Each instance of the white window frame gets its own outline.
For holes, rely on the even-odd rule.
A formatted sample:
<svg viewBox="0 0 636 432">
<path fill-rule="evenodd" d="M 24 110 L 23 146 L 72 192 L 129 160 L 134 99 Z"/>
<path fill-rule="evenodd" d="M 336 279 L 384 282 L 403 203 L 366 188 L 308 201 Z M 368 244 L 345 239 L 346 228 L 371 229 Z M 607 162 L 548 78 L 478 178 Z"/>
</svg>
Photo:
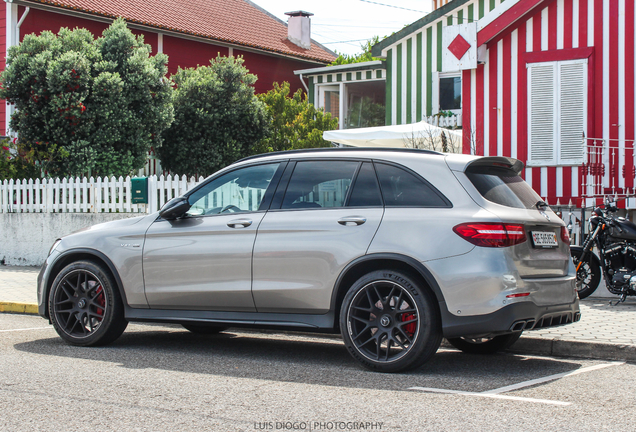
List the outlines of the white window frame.
<svg viewBox="0 0 636 432">
<path fill-rule="evenodd" d="M 343 82 L 333 82 L 327 83 L 317 84 L 316 87 L 318 99 L 317 100 L 317 107 L 324 109 L 324 95 L 325 91 L 339 91 L 339 114 L 338 118 L 339 122 L 339 129 L 344 129 L 347 105 L 347 101 L 345 99 L 347 96 L 346 88 Z"/>
<path fill-rule="evenodd" d="M 528 85 L 527 112 L 528 124 L 527 137 L 528 155 L 527 166 L 576 166 L 581 165 L 584 161 L 584 155 L 583 136 L 587 136 L 588 94 L 587 88 L 589 79 L 587 67 L 588 63 L 588 58 L 583 59 L 551 61 L 552 62 L 536 62 L 527 64 L 527 81 Z M 562 82 L 561 67 L 574 64 L 582 64 L 585 66 L 582 76 L 583 79 L 581 96 L 583 100 L 582 124 L 581 149 L 580 156 L 575 158 L 567 158 L 562 155 L 561 129 L 562 123 L 562 101 L 561 94 Z M 537 158 L 533 159 L 532 136 L 533 122 L 532 113 L 532 103 L 533 99 L 532 86 L 533 82 L 531 73 L 533 67 L 544 67 L 547 66 L 553 66 L 553 107 L 552 156 L 550 159 L 544 158 Z"/>
</svg>

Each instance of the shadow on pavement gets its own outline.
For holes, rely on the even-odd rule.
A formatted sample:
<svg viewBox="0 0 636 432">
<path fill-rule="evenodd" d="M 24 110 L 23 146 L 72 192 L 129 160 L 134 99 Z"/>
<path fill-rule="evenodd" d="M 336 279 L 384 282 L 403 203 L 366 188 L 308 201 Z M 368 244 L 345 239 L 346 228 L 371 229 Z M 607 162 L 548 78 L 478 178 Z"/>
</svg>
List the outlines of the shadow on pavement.
<svg viewBox="0 0 636 432">
<path fill-rule="evenodd" d="M 415 386 L 470 391 L 483 391 L 549 375 L 579 369 L 583 364 L 573 360 L 554 360 L 547 358 L 532 358 L 509 354 L 500 354 L 488 356 L 467 355 L 457 351 L 441 350 L 421 368 L 412 372 L 397 374 L 382 374 L 364 370 L 350 357 L 341 341 L 336 339 L 292 336 L 285 334 L 260 334 L 229 330 L 218 335 L 210 336 L 196 335 L 180 329 L 164 328 L 162 330 L 128 331 L 112 345 L 96 348 L 75 347 L 68 345 L 58 337 L 35 340 L 13 345 L 17 350 L 35 354 L 114 363 L 126 368 L 137 369 L 151 368 L 188 373 L 207 374 L 254 379 L 345 387 L 387 390 L 403 390 Z"/>
</svg>

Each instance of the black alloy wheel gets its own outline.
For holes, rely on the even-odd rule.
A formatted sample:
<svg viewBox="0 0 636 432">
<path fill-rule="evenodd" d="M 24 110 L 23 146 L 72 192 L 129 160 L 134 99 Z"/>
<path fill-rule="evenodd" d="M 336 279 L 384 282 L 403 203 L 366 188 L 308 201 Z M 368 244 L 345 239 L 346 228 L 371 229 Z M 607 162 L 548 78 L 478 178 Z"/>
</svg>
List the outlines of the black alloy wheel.
<svg viewBox="0 0 636 432">
<path fill-rule="evenodd" d="M 67 266 L 58 274 L 52 286 L 49 297 L 49 312 L 52 324 L 59 335 L 66 341 L 74 345 L 87 346 L 105 345 L 117 339 L 123 332 L 127 326 L 120 297 L 110 274 L 98 264 L 88 261 L 78 261 Z"/>
<path fill-rule="evenodd" d="M 351 355 L 366 367 L 373 370 L 385 372 L 394 372 L 418 368 L 436 352 L 441 341 L 441 329 L 439 315 L 430 292 L 422 289 L 407 275 L 389 270 L 371 272 L 357 281 L 351 288 L 345 297 L 341 314 L 341 331 L 346 345 Z"/>
</svg>

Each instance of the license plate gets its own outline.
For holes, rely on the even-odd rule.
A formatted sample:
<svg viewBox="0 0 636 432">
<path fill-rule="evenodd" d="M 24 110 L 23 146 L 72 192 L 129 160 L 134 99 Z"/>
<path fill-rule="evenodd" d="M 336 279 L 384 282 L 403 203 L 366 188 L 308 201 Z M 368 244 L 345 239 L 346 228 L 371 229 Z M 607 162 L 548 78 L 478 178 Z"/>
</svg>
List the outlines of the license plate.
<svg viewBox="0 0 636 432">
<path fill-rule="evenodd" d="M 549 232 L 533 231 L 531 233 L 534 246 L 536 247 L 549 248 L 558 247 L 557 235 L 553 232 Z"/>
</svg>

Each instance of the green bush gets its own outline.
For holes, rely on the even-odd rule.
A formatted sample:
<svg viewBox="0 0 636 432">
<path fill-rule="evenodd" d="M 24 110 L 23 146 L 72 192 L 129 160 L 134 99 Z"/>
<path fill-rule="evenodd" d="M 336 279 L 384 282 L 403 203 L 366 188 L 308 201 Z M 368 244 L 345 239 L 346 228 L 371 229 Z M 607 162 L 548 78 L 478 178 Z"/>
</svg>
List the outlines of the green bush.
<svg viewBox="0 0 636 432">
<path fill-rule="evenodd" d="M 97 175 L 127 175 L 145 164 L 149 148 L 161 146 L 162 132 L 172 123 L 171 86 L 165 76 L 167 72 L 167 55 L 150 56 L 151 48 L 129 30 L 121 17 L 115 21 L 97 40 L 87 29 L 61 29 L 57 35 L 47 31 L 38 35 L 26 35 L 20 45 L 10 48 L 5 71 L 0 76 L 0 97 L 15 105 L 17 111 L 11 116 L 10 129 L 19 135 L 18 145 L 27 153 L 32 152 L 35 163 L 46 167 L 46 174 L 60 176 L 88 174 Z"/>
<path fill-rule="evenodd" d="M 286 81 L 282 84 L 274 83 L 274 88 L 266 93 L 258 95 L 259 99 L 265 103 L 270 122 L 270 134 L 262 140 L 254 150 L 255 153 L 259 153 L 307 148 L 329 147 L 330 143 L 322 138 L 323 131 L 338 129 L 338 120 L 331 117 L 331 114 L 315 108 L 299 88 L 290 98 L 290 85 Z"/>
<path fill-rule="evenodd" d="M 0 180 L 19 179 L 27 179 L 40 177 L 40 169 L 34 164 L 26 151 L 19 149 L 14 141 L 6 138 L 0 141 Z"/>
<path fill-rule="evenodd" d="M 164 145 L 157 149 L 163 168 L 177 174 L 186 175 L 208 175 L 252 153 L 253 148 L 267 133 L 267 118 L 264 105 L 254 94 L 254 84 L 257 78 L 244 67 L 242 58 L 226 57 L 217 57 L 207 66 L 179 70 L 172 78 L 176 85 L 173 98 L 175 121 L 164 133 Z"/>
</svg>

